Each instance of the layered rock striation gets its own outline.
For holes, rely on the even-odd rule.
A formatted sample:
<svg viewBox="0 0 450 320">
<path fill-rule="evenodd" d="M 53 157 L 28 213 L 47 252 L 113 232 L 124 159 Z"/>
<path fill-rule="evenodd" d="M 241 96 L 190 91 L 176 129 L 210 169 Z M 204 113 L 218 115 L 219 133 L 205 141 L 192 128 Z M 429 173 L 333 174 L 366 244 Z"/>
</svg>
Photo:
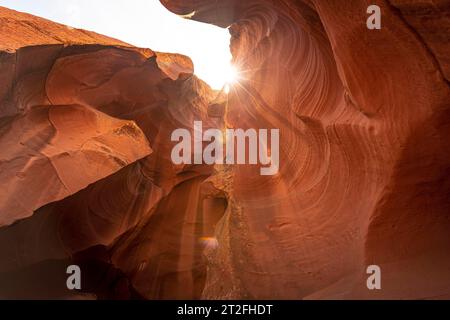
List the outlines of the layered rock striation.
<svg viewBox="0 0 450 320">
<path fill-rule="evenodd" d="M 204 165 L 174 165 L 170 159 L 171 133 L 175 128 L 192 128 L 193 119 L 203 120 L 205 126 L 218 126 L 222 120 L 207 118 L 208 106 L 217 96 L 207 85 L 193 75 L 193 65 L 189 58 L 175 54 L 166 54 L 133 47 L 122 42 L 82 30 L 74 29 L 32 16 L 1 8 L 0 13 L 1 42 L 0 115 L 0 276 L 0 298 L 79 298 L 186 298 L 200 297 L 206 275 L 206 266 L 201 254 L 205 244 L 200 240 L 203 235 L 201 205 L 206 193 L 202 193 L 201 183 L 211 175 L 213 167 Z M 76 263 L 83 271 L 82 290 L 73 292 L 66 289 L 66 267 Z"/>
<path fill-rule="evenodd" d="M 156 299 L 175 298 L 234 299 L 418 299 L 449 298 L 450 275 L 450 183 L 450 152 L 446 143 L 450 132 L 449 48 L 449 1 L 381 0 L 371 4 L 365 1 L 279 0 L 220 1 L 204 0 L 161 0 L 170 11 L 230 29 L 232 37 L 230 48 L 241 77 L 231 88 L 224 111 L 221 98 L 194 75 L 189 58 L 134 47 L 94 33 L 70 28 L 3 8 L 0 14 L 0 223 L 0 297 Z M 192 130 L 193 120 L 201 120 L 205 128 L 280 129 L 280 168 L 276 175 L 262 177 L 256 165 L 175 165 L 171 160 L 171 132 L 178 127 Z M 71 264 L 79 264 L 84 273 L 81 292 L 67 291 L 65 267 Z M 382 29 L 367 30 L 367 5 L 376 3 L 382 11 Z M 366 285 L 368 265 L 379 265 L 382 273 L 382 290 L 368 290 Z"/>
<path fill-rule="evenodd" d="M 333 1 L 311 0 L 190 1 L 162 0 L 167 9 L 179 14 L 193 13 L 192 19 L 230 27 L 232 54 L 242 77 L 231 91 L 226 121 L 228 126 L 239 128 L 280 128 L 280 173 L 271 177 L 260 176 L 253 166 L 235 166 L 227 193 L 228 205 L 221 229 L 216 229 L 219 245 L 218 250 L 210 254 L 208 276 L 203 293 L 203 298 L 310 298 L 339 299 L 406 298 L 419 299 L 449 297 L 450 270 L 449 241 L 450 218 L 449 175 L 450 161 L 446 138 L 450 132 L 449 48 L 450 6 L 449 1 Z M 382 290 L 368 290 L 366 268 L 374 263 L 382 269 Z M 381 8 L 382 27 L 379 31 L 366 28 L 367 8 L 371 3 Z M 224 284 L 220 279 L 231 279 Z"/>
</svg>

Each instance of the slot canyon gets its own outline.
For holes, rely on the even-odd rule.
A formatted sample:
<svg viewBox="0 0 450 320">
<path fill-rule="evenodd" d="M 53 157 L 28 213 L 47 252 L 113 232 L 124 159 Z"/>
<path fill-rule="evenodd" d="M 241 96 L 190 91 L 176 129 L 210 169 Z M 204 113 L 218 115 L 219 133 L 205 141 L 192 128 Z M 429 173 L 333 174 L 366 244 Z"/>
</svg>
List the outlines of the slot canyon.
<svg viewBox="0 0 450 320">
<path fill-rule="evenodd" d="M 245 0 L 160 0 L 173 13 L 230 30 L 230 50 L 240 78 L 226 92 L 214 89 L 194 75 L 194 65 L 189 57 L 142 48 L 93 32 L 74 28 L 0 6 L 0 298 L 41 299 L 445 299 L 450 299 L 450 145 L 450 0 Z M 173 164 L 171 133 L 179 127 L 193 131 L 193 121 L 202 121 L 203 128 L 279 129 L 279 170 L 274 175 L 261 175 L 259 166 L 248 164 L 233 165 Z M 76 264 L 82 269 L 82 289 L 73 291 L 66 289 L 66 266 Z M 369 31 L 366 26 L 368 5 L 376 4 L 382 9 L 382 29 Z M 382 290 L 368 290 L 366 267 L 377 264 L 382 270 Z"/>
</svg>

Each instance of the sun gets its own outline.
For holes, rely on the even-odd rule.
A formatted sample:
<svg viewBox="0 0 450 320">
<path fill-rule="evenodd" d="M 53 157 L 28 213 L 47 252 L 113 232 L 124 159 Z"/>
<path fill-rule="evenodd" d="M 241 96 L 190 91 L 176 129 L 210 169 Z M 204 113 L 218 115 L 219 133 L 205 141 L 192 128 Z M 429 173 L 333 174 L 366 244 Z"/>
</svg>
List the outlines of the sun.
<svg viewBox="0 0 450 320">
<path fill-rule="evenodd" d="M 239 79 L 239 74 L 237 69 L 234 65 L 230 64 L 228 67 L 223 70 L 222 78 L 216 82 L 222 82 L 222 88 L 226 94 L 228 94 L 233 84 L 237 83 Z"/>
<path fill-rule="evenodd" d="M 237 69 L 234 65 L 230 64 L 226 69 L 225 71 L 224 78 L 224 84 L 228 84 L 230 85 L 238 81 L 238 73 Z"/>
</svg>

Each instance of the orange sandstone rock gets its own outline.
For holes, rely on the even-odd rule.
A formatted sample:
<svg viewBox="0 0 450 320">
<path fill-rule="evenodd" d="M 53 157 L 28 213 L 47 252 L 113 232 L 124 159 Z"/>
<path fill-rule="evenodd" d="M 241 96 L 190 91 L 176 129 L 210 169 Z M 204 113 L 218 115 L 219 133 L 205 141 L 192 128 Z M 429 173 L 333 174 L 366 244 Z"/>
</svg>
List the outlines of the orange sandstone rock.
<svg viewBox="0 0 450 320">
<path fill-rule="evenodd" d="M 178 14 L 194 12 L 192 19 L 230 27 L 232 52 L 235 64 L 241 71 L 241 81 L 231 90 L 226 119 L 228 125 L 235 128 L 280 128 L 280 173 L 271 177 L 260 176 L 254 166 L 234 166 L 229 178 L 211 178 L 216 188 L 227 191 L 228 207 L 216 231 L 219 247 L 208 254 L 208 272 L 202 298 L 290 298 L 339 298 L 410 298 L 414 299 L 448 297 L 450 280 L 450 238 L 449 155 L 446 138 L 449 134 L 450 93 L 448 79 L 449 1 L 379 1 L 382 13 L 382 30 L 368 30 L 366 26 L 366 1 L 279 0 L 220 1 L 198 0 L 189 1 L 163 0 L 164 6 Z M 366 268 L 372 264 L 380 265 L 382 272 L 382 290 L 368 290 Z"/>
<path fill-rule="evenodd" d="M 0 200 L 0 266 L 0 297 L 48 297 L 75 297 L 61 284 L 63 265 L 78 263 L 86 269 L 85 298 L 236 298 L 347 299 L 401 298 L 416 299 L 448 297 L 450 280 L 449 232 L 450 192 L 449 116 L 448 3 L 404 0 L 382 1 L 382 30 L 366 29 L 366 1 L 279 0 L 220 1 L 204 0 L 164 0 L 160 2 L 177 14 L 193 14 L 191 18 L 229 28 L 232 35 L 231 50 L 242 77 L 230 92 L 226 106 L 207 85 L 192 75 L 193 66 L 189 58 L 130 47 L 119 41 L 5 9 L 0 9 L 0 129 L 2 193 Z M 276 176 L 260 176 L 259 167 L 248 165 L 228 166 L 174 165 L 170 158 L 170 133 L 177 128 L 192 129 L 193 120 L 202 120 L 204 127 L 255 129 L 280 128 L 280 170 Z M 366 289 L 366 268 L 373 263 L 382 269 L 382 291 Z"/>
<path fill-rule="evenodd" d="M 202 203 L 201 184 L 212 172 L 212 167 L 202 165 L 176 166 L 170 160 L 170 134 L 176 128 L 191 128 L 193 120 L 203 120 L 206 127 L 217 127 L 220 119 L 212 120 L 207 117 L 208 104 L 216 95 L 207 85 L 192 75 L 194 66 L 189 58 L 174 54 L 156 53 L 148 49 L 134 48 L 120 41 L 82 30 L 72 29 L 43 19 L 0 8 L 0 45 L 0 175 L 1 179 L 0 216 L 0 298 L 147 298 L 200 297 L 206 272 L 200 239 L 203 234 L 199 212 Z M 84 269 L 82 297 L 65 287 L 65 265 L 78 264 Z"/>
</svg>

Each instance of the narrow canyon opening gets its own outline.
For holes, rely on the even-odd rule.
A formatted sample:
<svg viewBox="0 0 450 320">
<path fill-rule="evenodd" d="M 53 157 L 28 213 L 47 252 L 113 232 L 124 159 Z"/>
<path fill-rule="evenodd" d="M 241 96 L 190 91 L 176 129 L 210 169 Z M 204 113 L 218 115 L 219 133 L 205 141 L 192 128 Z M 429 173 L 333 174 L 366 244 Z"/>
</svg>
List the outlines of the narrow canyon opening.
<svg viewBox="0 0 450 320">
<path fill-rule="evenodd" d="M 94 31 L 101 34 L 118 39 L 135 46 L 161 52 L 182 54 L 192 59 L 194 66 L 194 74 L 209 84 L 213 89 L 218 90 L 222 89 L 226 83 L 233 78 L 234 71 L 231 65 L 231 55 L 229 47 L 230 39 L 230 34 L 227 28 L 191 20 L 192 13 L 178 15 L 168 10 L 157 0 L 129 0 L 125 6 L 123 0 L 68 0 L 63 2 L 56 0 L 44 0 L 34 3 L 24 0 L 1 0 L 0 5 L 13 9 L 32 14 L 75 28 Z"/>
</svg>

